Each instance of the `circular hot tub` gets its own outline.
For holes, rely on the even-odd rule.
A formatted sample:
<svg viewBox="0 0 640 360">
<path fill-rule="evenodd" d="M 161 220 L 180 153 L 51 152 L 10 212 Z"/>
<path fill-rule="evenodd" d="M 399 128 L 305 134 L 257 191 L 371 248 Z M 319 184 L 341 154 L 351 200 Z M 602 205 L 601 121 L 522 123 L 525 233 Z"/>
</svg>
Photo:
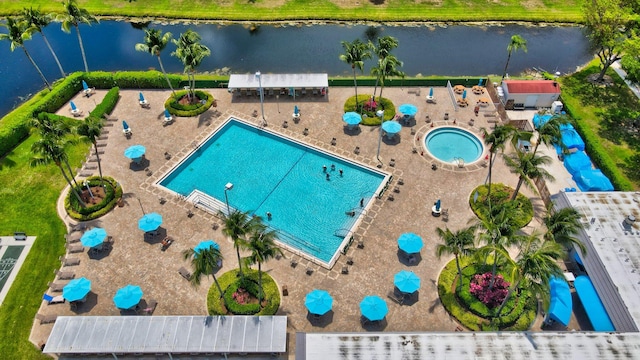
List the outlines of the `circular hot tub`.
<svg viewBox="0 0 640 360">
<path fill-rule="evenodd" d="M 429 132 L 425 137 L 425 146 L 428 152 L 434 157 L 442 162 L 449 163 L 459 164 L 461 159 L 464 164 L 468 164 L 477 160 L 482 156 L 484 149 L 482 141 L 475 135 L 470 132 L 460 128 L 454 127 L 440 127 Z"/>
</svg>

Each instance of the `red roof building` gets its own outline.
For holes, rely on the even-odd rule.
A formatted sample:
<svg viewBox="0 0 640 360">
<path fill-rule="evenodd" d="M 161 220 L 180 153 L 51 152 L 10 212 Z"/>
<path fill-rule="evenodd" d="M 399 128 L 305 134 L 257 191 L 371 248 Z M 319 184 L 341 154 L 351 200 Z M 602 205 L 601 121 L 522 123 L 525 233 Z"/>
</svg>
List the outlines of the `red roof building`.
<svg viewBox="0 0 640 360">
<path fill-rule="evenodd" d="M 559 82 L 551 80 L 504 80 L 501 85 L 504 95 L 502 100 L 507 109 L 521 109 L 528 108 L 532 109 L 551 108 L 553 103 L 558 100 L 561 92 Z"/>
</svg>

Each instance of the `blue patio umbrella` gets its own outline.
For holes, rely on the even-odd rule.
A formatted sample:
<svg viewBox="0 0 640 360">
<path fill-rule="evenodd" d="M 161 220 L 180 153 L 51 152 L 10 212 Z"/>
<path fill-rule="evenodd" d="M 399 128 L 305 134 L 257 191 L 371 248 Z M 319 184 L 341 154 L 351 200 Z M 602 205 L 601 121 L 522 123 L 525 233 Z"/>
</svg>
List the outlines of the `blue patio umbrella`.
<svg viewBox="0 0 640 360">
<path fill-rule="evenodd" d="M 122 121 L 123 129 L 125 130 L 129 129 L 129 127 L 126 121 L 124 120 Z"/>
<path fill-rule="evenodd" d="M 435 209 L 436 211 L 440 211 L 441 205 L 441 201 L 442 200 L 438 199 L 435 204 Z"/>
<path fill-rule="evenodd" d="M 333 299 L 327 291 L 316 289 L 306 295 L 305 300 L 305 305 L 308 311 L 313 314 L 319 315 L 323 315 L 327 313 L 332 307 Z"/>
<path fill-rule="evenodd" d="M 70 106 L 72 111 L 77 111 L 77 107 L 73 101 L 70 101 Z"/>
<path fill-rule="evenodd" d="M 430 88 L 429 96 L 432 97 L 433 97 L 433 88 Z"/>
<path fill-rule="evenodd" d="M 80 239 L 83 246 L 92 247 L 98 246 L 98 245 L 102 244 L 107 235 L 106 229 L 96 227 L 84 233 Z"/>
<path fill-rule="evenodd" d="M 160 214 L 153 212 L 155 213 L 150 213 L 146 214 L 139 220 L 138 225 L 140 230 L 147 232 L 153 231 L 157 229 L 162 223 L 162 217 Z"/>
<path fill-rule="evenodd" d="M 169 112 L 167 108 L 166 110 L 165 108 L 164 113 L 165 118 L 171 118 L 171 114 Z"/>
<path fill-rule="evenodd" d="M 63 298 L 69 301 L 78 301 L 84 299 L 91 290 L 91 281 L 83 277 L 71 280 L 63 289 Z"/>
<path fill-rule="evenodd" d="M 201 251 L 209 249 L 213 247 L 215 249 L 220 250 L 220 248 L 219 244 L 218 244 L 212 240 L 207 240 L 200 242 L 194 249 L 194 253 L 198 253 Z"/>
<path fill-rule="evenodd" d="M 132 159 L 136 159 L 141 157 L 145 154 L 146 150 L 146 148 L 142 145 L 133 145 L 124 150 L 124 154 L 127 158 Z"/>
<path fill-rule="evenodd" d="M 419 289 L 420 285 L 420 279 L 415 273 L 404 270 L 401 271 L 394 275 L 394 284 L 401 292 L 406 293 L 413 293 Z"/>
<path fill-rule="evenodd" d="M 396 121 L 386 121 L 382 123 L 382 128 L 386 133 L 391 134 L 395 134 L 400 132 L 402 127 L 400 123 Z"/>
<path fill-rule="evenodd" d="M 137 305 L 140 301 L 143 295 L 143 292 L 139 286 L 129 284 L 129 285 L 119 289 L 118 290 L 113 298 L 114 303 L 118 309 L 130 309 Z"/>
<path fill-rule="evenodd" d="M 409 104 L 401 104 L 398 109 L 402 114 L 410 116 L 415 116 L 415 115 L 417 112 L 417 108 L 415 105 Z"/>
<path fill-rule="evenodd" d="M 388 312 L 388 307 L 386 303 L 383 299 L 378 296 L 372 295 L 364 298 L 360 304 L 360 307 L 362 315 L 371 321 L 376 321 L 381 320 L 385 317 Z"/>
<path fill-rule="evenodd" d="M 343 114 L 343 120 L 346 124 L 351 125 L 355 125 L 359 124 L 362 120 L 362 119 L 361 115 L 355 112 L 347 112 Z"/>
<path fill-rule="evenodd" d="M 466 99 L 467 93 L 467 92 L 465 89 L 462 94 L 462 99 Z"/>
<path fill-rule="evenodd" d="M 299 114 L 299 109 L 296 104 L 294 107 L 294 114 L 297 115 Z"/>
<path fill-rule="evenodd" d="M 418 253 L 423 246 L 423 242 L 420 236 L 413 233 L 403 233 L 398 239 L 398 245 L 401 250 L 409 254 Z"/>
<path fill-rule="evenodd" d="M 483 84 L 483 80 L 485 80 L 481 78 L 480 80 L 479 78 L 478 86 L 482 86 Z"/>
<path fill-rule="evenodd" d="M 142 92 L 139 92 L 139 101 L 144 103 L 145 101 L 145 99 Z"/>
<path fill-rule="evenodd" d="M 86 91 L 89 90 L 88 84 L 87 84 L 85 80 L 82 80 L 83 91 L 84 90 Z"/>
</svg>

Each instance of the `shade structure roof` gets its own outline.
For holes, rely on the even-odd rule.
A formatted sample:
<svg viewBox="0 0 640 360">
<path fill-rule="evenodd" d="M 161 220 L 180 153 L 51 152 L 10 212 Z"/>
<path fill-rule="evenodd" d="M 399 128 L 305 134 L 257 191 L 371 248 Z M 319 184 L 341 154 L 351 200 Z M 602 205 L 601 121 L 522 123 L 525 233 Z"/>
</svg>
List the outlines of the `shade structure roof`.
<svg viewBox="0 0 640 360">
<path fill-rule="evenodd" d="M 123 309 L 129 309 L 137 305 L 140 301 L 143 295 L 142 289 L 138 286 L 132 285 L 130 284 L 122 288 L 118 289 L 113 299 L 114 303 L 118 308 Z"/>
<path fill-rule="evenodd" d="M 260 81 L 254 72 L 249 74 L 231 74 L 229 79 L 228 88 L 234 89 L 243 88 L 249 88 L 256 89 L 262 86 L 262 88 L 319 88 L 328 87 L 328 75 L 320 73 L 298 74 L 260 74 Z"/>
<path fill-rule="evenodd" d="M 131 354 L 182 353 L 198 354 L 215 353 L 284 353 L 286 349 L 286 336 L 287 316 L 149 316 L 61 316 L 57 318 L 43 352 L 49 354 L 93 354 L 116 353 Z"/>
<path fill-rule="evenodd" d="M 416 253 L 420 252 L 423 246 L 423 242 L 420 236 L 413 233 L 403 233 L 398 239 L 398 247 L 403 251 L 409 254 Z"/>
<path fill-rule="evenodd" d="M 198 253 L 201 251 L 209 249 L 213 247 L 214 248 L 219 250 L 220 248 L 219 244 L 218 244 L 212 240 L 207 240 L 200 242 L 194 249 L 194 253 Z"/>
<path fill-rule="evenodd" d="M 80 239 L 83 246 L 92 247 L 102 244 L 107 235 L 106 230 L 102 228 L 96 227 L 84 233 Z"/>
<path fill-rule="evenodd" d="M 554 320 L 559 322 L 566 326 L 569 324 L 572 311 L 572 301 L 571 292 L 566 280 L 555 277 L 552 277 L 549 283 L 550 287 L 550 299 L 549 308 L 547 312 L 548 316 Z"/>
<path fill-rule="evenodd" d="M 395 274 L 394 279 L 394 284 L 401 292 L 408 293 L 413 293 L 420 288 L 420 279 L 414 272 L 403 270 Z"/>
<path fill-rule="evenodd" d="M 395 134 L 401 131 L 402 126 L 399 122 L 395 121 L 391 120 L 393 121 L 386 121 L 382 123 L 382 129 L 386 132 L 390 134 Z"/>
<path fill-rule="evenodd" d="M 374 295 L 365 297 L 360 304 L 360 307 L 362 315 L 371 321 L 376 321 L 381 320 L 385 317 L 388 312 L 388 307 L 385 301 L 378 296 Z"/>
<path fill-rule="evenodd" d="M 146 148 L 142 145 L 133 145 L 124 150 L 124 154 L 127 158 L 132 159 L 139 158 L 146 153 Z"/>
<path fill-rule="evenodd" d="M 63 297 L 68 301 L 77 301 L 83 299 L 91 290 L 91 281 L 83 277 L 71 280 L 63 289 Z"/>
<path fill-rule="evenodd" d="M 327 291 L 315 289 L 306 295 L 305 300 L 305 306 L 310 313 L 318 315 L 323 315 L 332 309 L 333 299 Z"/>
<path fill-rule="evenodd" d="M 139 220 L 138 225 L 140 230 L 147 232 L 156 230 L 162 223 L 162 216 L 157 213 L 147 213 Z"/>
</svg>

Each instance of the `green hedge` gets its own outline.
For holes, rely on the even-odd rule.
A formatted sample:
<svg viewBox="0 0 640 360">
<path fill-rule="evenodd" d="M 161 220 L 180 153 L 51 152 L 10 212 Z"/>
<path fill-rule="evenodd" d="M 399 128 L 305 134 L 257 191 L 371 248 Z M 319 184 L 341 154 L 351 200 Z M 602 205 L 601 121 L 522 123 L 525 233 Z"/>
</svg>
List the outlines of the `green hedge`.
<svg viewBox="0 0 640 360">
<path fill-rule="evenodd" d="M 119 199 L 121 199 L 123 192 L 122 188 L 116 180 L 110 177 L 104 177 L 105 185 L 107 185 L 105 190 L 106 196 L 102 202 L 91 207 L 81 208 L 74 194 L 70 190 L 65 199 L 65 208 L 69 216 L 77 220 L 84 221 L 95 219 L 105 215 L 115 207 Z M 96 186 L 100 184 L 100 179 L 98 176 L 94 176 L 87 179 L 87 180 L 91 186 Z"/>
<path fill-rule="evenodd" d="M 170 96 L 165 102 L 165 107 L 172 115 L 182 117 L 193 117 L 201 114 L 208 110 L 212 105 L 214 101 L 213 95 L 205 91 L 197 90 L 194 92 L 196 97 L 200 100 L 198 103 L 184 105 L 179 103 L 178 100 L 187 95 L 188 91 L 186 90 L 181 90 Z"/>
<path fill-rule="evenodd" d="M 372 96 L 372 94 L 358 94 L 358 113 L 362 114 L 362 125 L 373 126 L 377 126 L 381 124 L 380 120 L 377 116 L 375 111 L 372 111 L 363 109 L 363 104 L 367 102 Z M 384 114 L 383 118 L 385 121 L 393 119 L 396 114 L 396 109 L 394 104 L 389 99 L 385 98 L 379 100 L 376 96 L 376 101 L 378 104 L 378 108 L 384 108 Z M 356 99 L 355 95 L 350 97 L 346 100 L 343 108 L 344 112 L 353 112 L 356 108 Z"/>
<path fill-rule="evenodd" d="M 266 305 L 258 312 L 254 315 L 274 315 L 278 310 L 281 302 L 278 286 L 271 276 L 267 272 L 262 272 L 262 280 L 263 290 L 265 295 Z M 233 315 L 230 313 L 228 314 L 216 285 L 212 283 L 207 296 L 207 307 L 210 315 Z M 218 282 L 225 293 L 228 288 L 239 281 L 238 276 L 238 270 L 234 269 L 221 275 L 217 278 Z M 247 278 L 255 282 L 258 282 L 258 272 L 251 269 L 244 269 L 243 272 Z"/>
<path fill-rule="evenodd" d="M 240 288 L 242 288 L 252 295 L 257 298 L 260 291 L 258 284 L 246 278 L 244 280 L 241 278 L 235 282 L 228 286 L 224 293 L 224 296 L 227 308 L 231 313 L 238 315 L 254 315 L 260 311 L 261 307 L 260 303 L 248 304 L 240 304 L 233 298 L 233 294 Z"/>
<path fill-rule="evenodd" d="M 89 116 L 94 117 L 101 119 L 107 114 L 111 114 L 120 98 L 119 93 L 119 87 L 114 87 L 109 90 L 105 96 L 102 102 L 95 107 L 95 109 L 90 112 Z"/>
</svg>

